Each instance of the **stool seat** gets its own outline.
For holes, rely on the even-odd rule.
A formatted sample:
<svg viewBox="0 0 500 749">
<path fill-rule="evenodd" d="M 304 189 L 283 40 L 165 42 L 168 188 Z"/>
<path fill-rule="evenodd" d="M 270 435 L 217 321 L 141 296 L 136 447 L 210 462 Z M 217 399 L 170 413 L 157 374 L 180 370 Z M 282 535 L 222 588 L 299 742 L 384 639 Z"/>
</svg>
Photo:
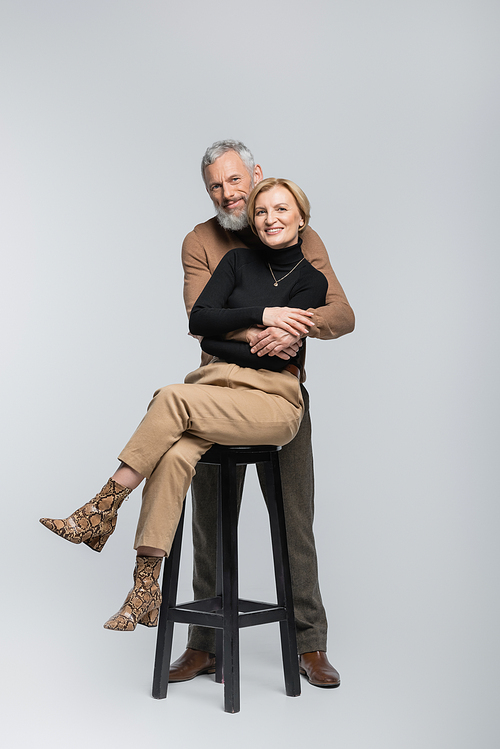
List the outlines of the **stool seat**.
<svg viewBox="0 0 500 749">
<path fill-rule="evenodd" d="M 240 708 L 239 677 L 239 628 L 279 621 L 286 694 L 292 696 L 300 695 L 300 681 L 290 574 L 278 455 L 280 447 L 267 445 L 249 446 L 226 446 L 215 444 L 200 458 L 200 463 L 215 465 L 218 469 L 217 572 L 215 597 L 180 604 L 176 603 L 184 514 L 183 509 L 170 554 L 165 563 L 162 587 L 163 598 L 160 613 L 153 681 L 153 697 L 163 700 L 167 695 L 174 622 L 179 622 L 216 628 L 216 681 L 224 684 L 224 708 L 226 712 L 238 712 Z M 268 603 L 238 598 L 237 509 L 237 493 L 236 466 L 264 463 L 266 488 L 266 502 L 269 514 L 277 597 L 277 603 Z"/>
</svg>

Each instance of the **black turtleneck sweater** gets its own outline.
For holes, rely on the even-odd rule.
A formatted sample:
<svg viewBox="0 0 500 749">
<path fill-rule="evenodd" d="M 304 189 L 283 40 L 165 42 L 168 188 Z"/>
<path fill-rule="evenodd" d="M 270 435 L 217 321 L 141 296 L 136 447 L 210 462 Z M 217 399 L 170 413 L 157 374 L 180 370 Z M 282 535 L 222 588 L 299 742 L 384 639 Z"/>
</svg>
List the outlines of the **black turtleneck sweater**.
<svg viewBox="0 0 500 749">
<path fill-rule="evenodd" d="M 220 262 L 192 309 L 189 324 L 190 332 L 203 337 L 202 348 L 206 353 L 216 356 L 225 361 L 256 369 L 263 368 L 280 372 L 287 363 L 297 364 L 296 358 L 285 361 L 275 356 L 251 354 L 249 344 L 242 342 L 224 340 L 226 333 L 261 324 L 264 307 L 292 307 L 306 309 L 324 306 L 328 283 L 324 275 L 303 258 L 300 238 L 298 244 L 279 250 L 266 247 L 255 249 L 240 248 L 229 251 Z M 276 287 L 269 264 L 278 283 Z"/>
</svg>

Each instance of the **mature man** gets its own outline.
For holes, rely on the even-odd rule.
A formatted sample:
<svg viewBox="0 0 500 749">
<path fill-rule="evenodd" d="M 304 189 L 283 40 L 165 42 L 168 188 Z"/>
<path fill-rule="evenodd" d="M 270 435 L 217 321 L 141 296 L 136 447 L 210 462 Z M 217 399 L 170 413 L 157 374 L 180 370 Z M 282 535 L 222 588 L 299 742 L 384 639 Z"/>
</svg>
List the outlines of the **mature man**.
<svg viewBox="0 0 500 749">
<path fill-rule="evenodd" d="M 327 623 L 319 588 L 315 543 L 313 533 L 313 472 L 310 422 L 307 391 L 302 388 L 306 409 L 300 430 L 294 440 L 281 449 L 280 459 L 294 601 L 300 669 L 312 685 L 334 688 L 340 684 L 340 676 L 326 657 Z M 193 305 L 221 259 L 231 249 L 241 247 L 258 247 L 260 243 L 248 227 L 246 216 L 246 201 L 253 186 L 263 179 L 262 170 L 246 147 L 237 140 L 218 141 L 207 149 L 202 161 L 202 175 L 207 190 L 216 210 L 216 217 L 196 226 L 185 238 L 182 250 L 184 273 L 184 297 L 188 316 Z M 216 505 L 216 475 L 214 466 L 199 465 L 192 483 L 194 562 L 193 586 L 195 598 L 203 599 L 215 595 Z M 326 250 L 318 235 L 309 227 L 304 231 L 302 250 L 305 257 L 327 277 L 329 285 L 325 307 L 315 310 L 309 336 L 324 339 L 333 339 L 352 331 L 354 327 L 354 314 L 330 265 Z M 200 674 L 214 672 L 215 631 L 202 627 L 191 627 L 186 651 L 170 666 L 170 682 L 187 681 Z M 296 353 L 302 342 L 278 328 L 252 328 L 235 332 L 232 336 L 248 343 L 253 353 L 276 355 L 286 360 Z M 202 352 L 202 365 L 212 358 Z"/>
</svg>

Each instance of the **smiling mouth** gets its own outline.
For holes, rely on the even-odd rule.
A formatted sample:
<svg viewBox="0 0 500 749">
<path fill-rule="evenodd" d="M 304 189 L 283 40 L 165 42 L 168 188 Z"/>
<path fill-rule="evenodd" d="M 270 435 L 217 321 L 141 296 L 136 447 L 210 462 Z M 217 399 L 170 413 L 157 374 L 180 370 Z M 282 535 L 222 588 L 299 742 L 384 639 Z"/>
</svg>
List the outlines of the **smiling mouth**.
<svg viewBox="0 0 500 749">
<path fill-rule="evenodd" d="M 244 202 L 240 197 L 240 199 L 226 203 L 223 205 L 223 209 L 227 211 L 230 211 L 238 207 L 241 203 L 245 203 Z"/>
<path fill-rule="evenodd" d="M 265 233 L 270 234 L 277 234 L 281 232 L 282 230 L 281 226 L 280 228 L 273 228 L 267 229 L 266 228 Z"/>
</svg>

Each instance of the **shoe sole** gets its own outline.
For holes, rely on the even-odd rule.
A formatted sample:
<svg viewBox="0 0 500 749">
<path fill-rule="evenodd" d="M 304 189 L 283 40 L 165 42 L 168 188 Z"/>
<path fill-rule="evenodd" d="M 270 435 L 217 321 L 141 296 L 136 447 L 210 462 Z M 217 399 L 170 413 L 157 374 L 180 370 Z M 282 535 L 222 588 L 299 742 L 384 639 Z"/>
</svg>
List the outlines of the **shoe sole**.
<svg viewBox="0 0 500 749">
<path fill-rule="evenodd" d="M 169 677 L 169 683 L 181 683 L 186 682 L 192 680 L 198 676 L 200 675 L 207 674 L 214 674 L 216 670 L 214 666 L 213 668 L 209 668 L 201 670 L 197 672 L 192 676 L 188 678 L 180 679 L 170 679 Z"/>
</svg>

